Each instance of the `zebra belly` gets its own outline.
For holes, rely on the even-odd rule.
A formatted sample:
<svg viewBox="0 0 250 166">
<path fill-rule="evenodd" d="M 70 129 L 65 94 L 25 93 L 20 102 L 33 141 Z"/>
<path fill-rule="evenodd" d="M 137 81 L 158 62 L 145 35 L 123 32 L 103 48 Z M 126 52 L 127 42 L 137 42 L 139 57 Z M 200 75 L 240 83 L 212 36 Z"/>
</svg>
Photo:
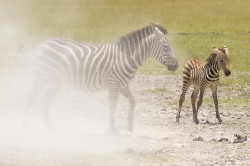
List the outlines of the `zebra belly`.
<svg viewBox="0 0 250 166">
<path fill-rule="evenodd" d="M 96 60 L 94 61 L 88 61 L 87 63 L 84 61 L 81 62 L 77 71 L 77 75 L 75 81 L 74 86 L 78 89 L 82 91 L 99 91 L 97 90 L 107 89 L 107 84 L 111 71 L 112 64 L 111 66 L 110 63 L 111 62 L 103 61 Z"/>
<path fill-rule="evenodd" d="M 99 72 L 95 71 L 96 72 L 90 73 L 92 74 L 87 77 L 86 75 L 79 76 L 80 80 L 74 85 L 73 86 L 77 89 L 81 91 L 96 91 L 100 90 L 107 89 L 107 85 L 106 81 L 107 82 L 105 78 L 102 78 L 102 77 Z"/>
</svg>

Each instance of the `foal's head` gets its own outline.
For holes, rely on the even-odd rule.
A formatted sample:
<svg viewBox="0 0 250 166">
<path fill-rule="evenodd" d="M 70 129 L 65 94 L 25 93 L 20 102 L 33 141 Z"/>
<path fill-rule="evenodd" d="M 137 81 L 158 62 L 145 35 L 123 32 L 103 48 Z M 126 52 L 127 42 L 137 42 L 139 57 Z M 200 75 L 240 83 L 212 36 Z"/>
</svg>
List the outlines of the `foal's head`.
<svg viewBox="0 0 250 166">
<path fill-rule="evenodd" d="M 229 57 L 228 50 L 227 46 L 222 47 L 224 48 L 219 48 L 213 47 L 213 50 L 216 55 L 217 53 L 217 59 L 216 57 L 218 67 L 224 71 L 225 76 L 229 76 L 231 73 L 230 68 L 230 64 L 229 66 L 230 61 Z"/>
</svg>

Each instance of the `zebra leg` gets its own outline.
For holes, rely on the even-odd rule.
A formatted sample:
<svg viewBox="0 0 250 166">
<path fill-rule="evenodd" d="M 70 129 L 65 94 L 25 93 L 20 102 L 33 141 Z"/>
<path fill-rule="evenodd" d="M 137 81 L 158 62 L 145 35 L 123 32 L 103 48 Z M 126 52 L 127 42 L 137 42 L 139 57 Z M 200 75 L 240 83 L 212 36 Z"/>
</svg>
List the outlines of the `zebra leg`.
<svg viewBox="0 0 250 166">
<path fill-rule="evenodd" d="M 45 126 L 47 126 L 51 131 L 55 131 L 55 130 L 50 120 L 49 113 L 49 105 L 54 97 L 55 97 L 56 94 L 60 88 L 62 84 L 60 81 L 56 80 L 50 80 L 45 90 L 41 100 L 42 100 L 42 107 L 44 122 Z"/>
<path fill-rule="evenodd" d="M 120 92 L 124 95 L 125 98 L 127 98 L 130 104 L 130 107 L 128 115 L 128 124 L 127 128 L 131 133 L 133 130 L 133 116 L 135 104 L 135 99 L 128 86 L 121 88 Z"/>
<path fill-rule="evenodd" d="M 119 87 L 116 85 L 111 85 L 109 89 L 109 108 L 110 112 L 109 119 L 109 129 L 108 133 L 114 134 L 118 134 L 118 133 L 114 126 L 115 113 L 116 111 L 117 103 L 119 92 Z"/>
<path fill-rule="evenodd" d="M 41 82 L 41 79 L 39 79 L 35 78 L 34 84 L 29 96 L 27 102 L 26 108 L 24 114 L 22 125 L 23 130 L 26 131 L 28 127 L 28 123 L 30 112 L 32 107 L 36 101 L 39 95 L 45 87 L 46 86 L 46 82 L 44 81 Z"/>
<path fill-rule="evenodd" d="M 192 106 L 193 116 L 195 114 L 196 110 L 196 100 L 199 92 L 199 88 L 198 87 L 194 87 L 193 94 L 192 92 L 191 99 Z"/>
<path fill-rule="evenodd" d="M 218 111 L 218 106 L 217 91 L 217 84 L 212 86 L 211 85 L 211 89 L 214 102 L 216 113 L 216 117 L 219 121 L 219 123 L 222 123 L 223 122 L 221 118 L 220 119 L 219 109 Z"/>
<path fill-rule="evenodd" d="M 198 117 L 197 119 L 198 111 L 203 101 L 203 96 L 205 91 L 205 87 L 203 85 L 200 89 L 200 93 L 199 98 L 197 105 L 197 108 L 194 114 L 193 115 L 193 119 L 194 123 L 199 124 Z"/>
<path fill-rule="evenodd" d="M 179 107 L 176 117 L 176 123 L 179 123 L 180 116 L 182 105 L 185 99 L 185 96 L 187 91 L 190 86 L 190 83 L 186 81 L 184 81 L 183 84 L 182 92 L 180 96 L 179 103 Z"/>
</svg>

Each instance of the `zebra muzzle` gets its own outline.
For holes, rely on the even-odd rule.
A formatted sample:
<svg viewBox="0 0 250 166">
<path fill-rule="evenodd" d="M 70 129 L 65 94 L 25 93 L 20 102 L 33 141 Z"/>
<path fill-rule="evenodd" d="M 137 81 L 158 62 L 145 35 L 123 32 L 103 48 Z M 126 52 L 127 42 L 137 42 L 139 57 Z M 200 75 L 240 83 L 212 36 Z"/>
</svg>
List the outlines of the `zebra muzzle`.
<svg viewBox="0 0 250 166">
<path fill-rule="evenodd" d="M 225 76 L 229 76 L 231 73 L 231 71 L 229 70 L 225 70 L 224 72 Z"/>
<path fill-rule="evenodd" d="M 176 71 L 178 67 L 178 63 L 177 63 L 173 65 L 167 65 L 168 70 L 171 71 Z"/>
</svg>

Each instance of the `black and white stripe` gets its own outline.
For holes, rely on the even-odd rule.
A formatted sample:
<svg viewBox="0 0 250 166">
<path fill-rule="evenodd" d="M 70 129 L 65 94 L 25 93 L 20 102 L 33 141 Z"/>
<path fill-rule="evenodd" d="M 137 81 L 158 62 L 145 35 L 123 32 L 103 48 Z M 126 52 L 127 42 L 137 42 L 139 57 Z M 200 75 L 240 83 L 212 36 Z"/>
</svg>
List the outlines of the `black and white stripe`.
<svg viewBox="0 0 250 166">
<path fill-rule="evenodd" d="M 58 39 L 47 41 L 39 45 L 35 52 L 36 65 L 36 77 L 34 87 L 27 107 L 31 107 L 42 89 L 45 89 L 45 96 L 43 100 L 45 119 L 46 123 L 49 124 L 48 111 L 48 105 L 59 87 L 65 83 L 72 87 L 81 91 L 95 91 L 103 89 L 107 89 L 109 91 L 110 101 L 110 130 L 114 130 L 114 117 L 117 101 L 118 94 L 121 92 L 129 101 L 131 106 L 128 119 L 129 123 L 128 127 L 131 131 L 133 127 L 133 112 L 135 103 L 134 98 L 128 87 L 128 83 L 134 76 L 139 66 L 150 57 L 154 57 L 171 71 L 175 71 L 178 67 L 178 63 L 166 37 L 167 32 L 164 28 L 157 24 L 152 24 L 141 29 L 132 32 L 120 38 L 116 44 L 96 45 L 64 39 Z M 27 123 L 25 118 L 24 123 Z"/>
<path fill-rule="evenodd" d="M 197 116 L 199 108 L 201 105 L 203 100 L 203 96 L 206 88 L 208 87 L 211 89 L 214 101 L 216 113 L 216 116 L 220 123 L 222 123 L 222 121 L 219 114 L 218 108 L 217 89 L 217 85 L 219 78 L 219 70 L 223 70 L 226 76 L 229 76 L 231 73 L 229 67 L 229 62 L 228 49 L 225 45 L 222 49 L 214 47 L 213 48 L 213 54 L 211 54 L 207 60 L 207 62 L 203 62 L 199 60 L 192 60 L 187 62 L 184 68 L 183 73 L 183 86 L 181 95 L 179 101 L 179 109 L 177 113 L 176 120 L 178 122 L 179 122 L 180 114 L 183 102 L 184 102 L 186 93 L 190 86 L 194 84 L 194 89 L 192 95 L 191 94 L 191 99 L 193 114 L 193 119 L 194 123 L 199 123 Z M 199 98 L 196 109 L 196 99 L 199 93 L 200 93 Z"/>
</svg>

